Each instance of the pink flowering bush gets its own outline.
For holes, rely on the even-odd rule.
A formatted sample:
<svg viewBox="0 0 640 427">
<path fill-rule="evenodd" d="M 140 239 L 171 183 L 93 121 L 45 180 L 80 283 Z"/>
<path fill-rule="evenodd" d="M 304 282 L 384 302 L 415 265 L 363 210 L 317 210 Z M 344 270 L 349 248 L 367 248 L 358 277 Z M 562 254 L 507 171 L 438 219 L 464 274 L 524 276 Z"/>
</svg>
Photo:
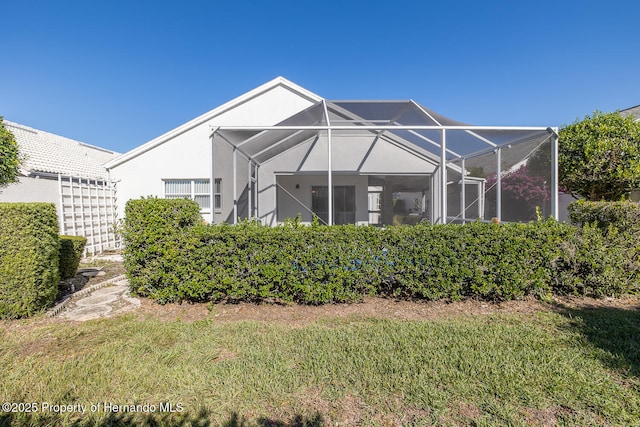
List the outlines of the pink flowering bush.
<svg viewBox="0 0 640 427">
<path fill-rule="evenodd" d="M 540 207 L 550 200 L 550 189 L 546 181 L 545 177 L 536 175 L 531 173 L 526 164 L 519 168 L 502 176 L 501 184 L 502 194 L 503 219 L 509 221 L 514 221 L 530 219 L 535 219 L 536 211 L 536 207 Z M 493 188 L 487 195 L 487 201 L 491 207 L 495 207 L 496 199 L 496 175 L 494 174 L 487 178 L 487 188 Z"/>
</svg>

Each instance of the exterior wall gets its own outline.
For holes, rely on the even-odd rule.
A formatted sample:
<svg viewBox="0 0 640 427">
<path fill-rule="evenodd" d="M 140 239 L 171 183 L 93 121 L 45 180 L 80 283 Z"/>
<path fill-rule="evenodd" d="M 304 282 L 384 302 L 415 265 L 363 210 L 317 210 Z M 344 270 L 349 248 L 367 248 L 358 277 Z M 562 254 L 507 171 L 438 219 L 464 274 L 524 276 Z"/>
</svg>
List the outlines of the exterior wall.
<svg viewBox="0 0 640 427">
<path fill-rule="evenodd" d="M 59 227 L 61 227 L 62 210 L 60 205 L 59 186 L 57 178 L 31 177 L 19 177 L 19 182 L 10 185 L 4 188 L 0 189 L 0 202 L 42 202 L 53 203 L 56 207 L 58 217 Z"/>
<path fill-rule="evenodd" d="M 294 218 L 301 214 L 303 223 L 311 223 L 312 219 L 312 214 L 304 207 L 311 208 L 312 204 L 312 186 L 326 186 L 329 178 L 325 175 L 311 175 L 277 176 L 278 187 L 277 192 L 277 218 L 278 224 L 288 218 Z M 333 186 L 351 185 L 355 186 L 356 198 L 356 224 L 368 224 L 369 219 L 368 212 L 368 176 L 332 176 Z M 301 206 L 300 202 L 305 206 Z"/>
<path fill-rule="evenodd" d="M 214 223 L 220 223 L 225 222 L 230 223 L 234 223 L 234 199 L 233 150 L 231 146 L 218 138 L 214 143 L 214 172 L 215 176 L 222 179 L 222 209 L 215 212 Z M 248 161 L 240 152 L 236 152 L 236 176 L 235 174 L 236 196 L 238 204 L 237 216 L 243 218 L 247 216 L 246 207 L 247 207 L 248 181 L 247 173 L 248 167 Z"/>
<path fill-rule="evenodd" d="M 430 163 L 403 149 L 392 144 L 384 138 L 376 138 L 371 132 L 365 133 L 361 131 L 332 137 L 332 170 L 374 174 L 415 174 L 432 173 L 435 168 L 434 163 Z M 319 136 L 318 140 L 313 146 L 308 154 L 305 149 L 304 157 L 298 157 L 297 171 L 326 171 L 328 163 L 328 140 L 325 134 Z M 275 163 L 282 162 L 278 158 Z"/>
<path fill-rule="evenodd" d="M 218 134 L 212 146 L 210 136 L 213 126 L 269 126 L 274 125 L 311 106 L 320 99 L 285 84 L 278 83 L 266 89 L 242 96 L 126 154 L 127 160 L 110 168 L 110 179 L 118 185 L 118 218 L 124 218 L 124 206 L 128 200 L 148 196 L 164 197 L 164 179 L 210 179 L 212 162 L 214 178 L 221 178 L 222 208 L 214 212 L 203 211 L 204 218 L 219 223 L 224 222 L 233 223 L 236 215 L 241 219 L 249 215 L 249 197 L 254 206 L 249 177 L 249 160 L 237 149 L 234 169 L 233 148 Z M 355 130 L 335 132 L 332 139 L 332 170 L 334 174 L 334 185 L 340 185 L 341 180 L 349 184 L 354 182 L 357 187 L 357 222 L 368 222 L 367 175 L 424 175 L 433 173 L 439 160 L 426 156 L 417 156 L 409 150 L 393 144 L 388 135 L 377 135 L 373 132 Z M 311 176 L 326 179 L 328 143 L 326 135 L 322 133 L 264 162 L 258 169 L 256 189 L 260 219 L 267 224 L 275 225 L 280 220 L 289 216 L 295 217 L 300 210 L 293 204 L 278 205 L 283 196 L 276 185 L 290 184 L 285 175 L 293 175 L 309 188 L 308 196 L 310 201 Z"/>
<path fill-rule="evenodd" d="M 164 184 L 163 179 L 194 179 L 210 177 L 210 160 L 209 127 L 206 123 L 180 135 L 171 140 L 152 149 L 127 162 L 120 165 L 110 171 L 110 180 L 117 182 L 119 203 L 117 213 L 119 218 L 124 218 L 124 208 L 127 200 L 150 196 L 164 197 Z"/>
<path fill-rule="evenodd" d="M 433 173 L 436 169 L 433 163 L 417 157 L 400 148 L 392 145 L 383 139 L 376 140 L 371 134 L 365 135 L 361 133 L 332 138 L 332 168 L 334 185 L 340 185 L 340 177 L 346 175 L 407 175 L 416 174 L 420 175 Z M 326 136 L 321 135 L 316 138 L 299 145 L 263 164 L 259 170 L 259 217 L 265 224 L 276 225 L 281 218 L 286 218 L 290 212 L 293 218 L 300 212 L 276 211 L 278 194 L 276 176 L 286 174 L 327 176 L 328 156 L 328 144 Z M 365 177 L 363 190 L 357 189 L 357 198 L 362 197 L 365 208 L 360 218 L 360 208 L 358 208 L 358 221 L 368 221 L 368 208 L 366 200 L 367 192 L 367 181 Z"/>
<path fill-rule="evenodd" d="M 118 217 L 123 218 L 126 200 L 149 196 L 164 197 L 163 179 L 210 179 L 211 170 L 211 127 L 223 125 L 232 126 L 266 126 L 273 125 L 306 108 L 316 102 L 282 85 L 277 85 L 269 90 L 245 101 L 210 118 L 201 120 L 195 119 L 192 127 L 187 126 L 180 134 L 173 131 L 166 135 L 167 140 L 146 151 L 142 150 L 137 156 L 110 169 L 110 179 L 118 183 Z M 214 220 L 218 222 L 233 219 L 233 199 L 231 150 L 223 141 L 217 141 L 213 155 L 215 178 L 222 178 L 223 203 L 221 211 L 215 214 Z M 238 183 L 238 195 L 246 186 L 246 160 L 238 154 L 238 177 L 245 180 Z M 210 220 L 210 213 L 203 212 L 205 219 Z"/>
<path fill-rule="evenodd" d="M 115 192 L 111 184 L 80 178 L 63 177 L 61 182 L 58 177 L 20 177 L 18 183 L 12 184 L 0 191 L 0 202 L 40 202 L 53 203 L 56 207 L 60 234 L 83 236 L 87 238 L 85 253 L 93 255 L 104 251 L 118 248 L 120 243 L 115 234 L 114 225 L 116 221 L 114 214 Z"/>
<path fill-rule="evenodd" d="M 438 167 L 435 171 L 431 184 L 431 191 L 432 195 L 431 206 L 431 215 L 432 223 L 443 223 L 441 214 L 440 207 L 442 203 L 441 191 L 440 191 L 442 179 L 441 178 L 441 169 Z M 447 171 L 447 179 L 449 175 L 449 171 Z"/>
<path fill-rule="evenodd" d="M 569 204 L 577 200 L 579 200 L 568 193 L 558 192 L 558 206 L 559 216 L 558 220 L 561 222 L 570 222 L 569 217 L 569 213 L 568 208 Z"/>
</svg>

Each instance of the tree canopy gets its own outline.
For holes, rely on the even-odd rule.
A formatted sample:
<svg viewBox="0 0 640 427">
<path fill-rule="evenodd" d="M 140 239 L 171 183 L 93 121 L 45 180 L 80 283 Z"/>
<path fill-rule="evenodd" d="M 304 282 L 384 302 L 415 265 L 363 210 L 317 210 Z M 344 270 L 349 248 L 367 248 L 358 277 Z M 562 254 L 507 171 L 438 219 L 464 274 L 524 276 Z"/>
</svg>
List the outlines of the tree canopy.
<svg viewBox="0 0 640 427">
<path fill-rule="evenodd" d="M 561 129 L 559 133 L 559 184 L 562 189 L 575 196 L 580 196 L 593 201 L 606 200 L 611 201 L 623 199 L 631 190 L 640 188 L 640 122 L 636 122 L 632 116 L 623 117 L 618 113 L 604 113 L 596 111 L 592 117 L 588 115 L 583 119 Z"/>
<path fill-rule="evenodd" d="M 3 119 L 0 115 L 0 188 L 10 183 L 15 182 L 19 173 L 20 159 L 18 145 L 12 133 L 4 127 Z"/>
</svg>

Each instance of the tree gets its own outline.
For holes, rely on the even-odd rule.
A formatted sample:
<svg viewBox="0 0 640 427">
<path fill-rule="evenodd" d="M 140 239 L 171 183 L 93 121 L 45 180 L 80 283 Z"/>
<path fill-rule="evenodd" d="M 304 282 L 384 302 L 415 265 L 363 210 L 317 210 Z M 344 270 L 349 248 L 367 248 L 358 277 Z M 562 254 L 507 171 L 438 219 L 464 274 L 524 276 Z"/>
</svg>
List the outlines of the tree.
<svg viewBox="0 0 640 427">
<path fill-rule="evenodd" d="M 19 173 L 20 157 L 18 149 L 18 145 L 12 133 L 4 127 L 3 119 L 0 115 L 0 188 L 16 181 Z"/>
<path fill-rule="evenodd" d="M 596 201 L 602 200 L 613 201 L 623 199 L 631 190 L 640 188 L 640 122 L 635 122 L 633 116 L 624 117 L 617 113 L 604 113 L 596 111 L 591 118 L 588 114 L 582 121 L 577 121 L 559 131 L 559 183 L 562 189 L 575 196 L 581 196 L 589 200 Z"/>
<path fill-rule="evenodd" d="M 517 169 L 504 174 L 501 179 L 501 184 L 502 206 L 509 208 L 502 211 L 502 220 L 507 221 L 519 221 L 536 218 L 536 209 L 544 205 L 546 201 L 550 200 L 550 190 L 546 180 L 544 174 L 539 174 L 527 164 L 522 166 Z M 496 190 L 487 193 L 486 201 L 495 211 L 496 203 Z M 486 186 L 490 189 L 496 185 L 497 179 L 495 174 L 491 174 L 486 181 Z"/>
</svg>

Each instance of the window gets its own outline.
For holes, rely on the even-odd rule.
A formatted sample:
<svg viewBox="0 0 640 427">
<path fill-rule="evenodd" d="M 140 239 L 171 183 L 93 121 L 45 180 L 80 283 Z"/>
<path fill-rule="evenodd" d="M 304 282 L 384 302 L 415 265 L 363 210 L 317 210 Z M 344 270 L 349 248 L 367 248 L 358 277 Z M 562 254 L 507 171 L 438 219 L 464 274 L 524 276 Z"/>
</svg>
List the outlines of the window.
<svg viewBox="0 0 640 427">
<path fill-rule="evenodd" d="M 193 200 L 197 202 L 201 210 L 210 210 L 210 181 L 207 179 L 170 179 L 168 180 L 164 180 L 164 198 L 171 199 L 185 198 Z M 219 180 L 216 180 L 217 185 Z"/>
<path fill-rule="evenodd" d="M 215 178 L 214 183 L 214 207 L 216 211 L 218 211 L 222 209 L 222 188 L 221 183 L 222 179 L 220 178 Z"/>
<path fill-rule="evenodd" d="M 355 224 L 355 218 L 356 209 L 355 198 L 355 186 L 333 186 L 333 207 L 334 211 L 333 220 L 333 224 Z M 312 211 L 323 221 L 328 223 L 328 186 L 312 186 Z"/>
<path fill-rule="evenodd" d="M 368 188 L 368 202 L 369 224 L 374 225 L 382 225 L 383 221 L 383 196 L 384 186 L 373 186 L 369 185 Z"/>
</svg>

